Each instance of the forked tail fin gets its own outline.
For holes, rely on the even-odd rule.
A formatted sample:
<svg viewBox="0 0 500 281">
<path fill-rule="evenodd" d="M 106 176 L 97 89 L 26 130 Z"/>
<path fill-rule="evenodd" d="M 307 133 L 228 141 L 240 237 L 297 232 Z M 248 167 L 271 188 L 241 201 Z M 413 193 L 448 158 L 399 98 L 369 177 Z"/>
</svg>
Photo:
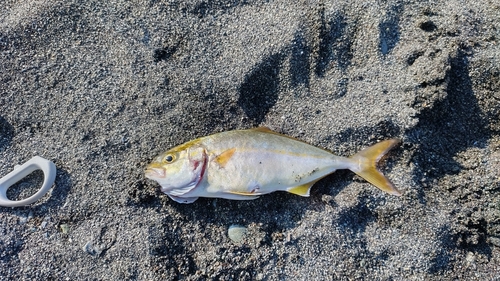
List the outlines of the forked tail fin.
<svg viewBox="0 0 500 281">
<path fill-rule="evenodd" d="M 366 180 L 380 189 L 390 194 L 400 196 L 401 194 L 395 187 L 388 178 L 383 175 L 377 168 L 377 163 L 387 152 L 399 143 L 399 140 L 395 139 L 391 139 L 380 142 L 370 147 L 366 148 L 349 158 L 352 162 L 352 167 L 349 169 Z"/>
</svg>

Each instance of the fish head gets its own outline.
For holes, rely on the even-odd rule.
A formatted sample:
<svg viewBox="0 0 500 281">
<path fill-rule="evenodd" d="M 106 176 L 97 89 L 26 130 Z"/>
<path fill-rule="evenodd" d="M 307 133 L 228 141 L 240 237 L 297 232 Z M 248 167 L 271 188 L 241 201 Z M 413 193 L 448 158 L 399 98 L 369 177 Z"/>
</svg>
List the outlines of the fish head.
<svg viewBox="0 0 500 281">
<path fill-rule="evenodd" d="M 184 145 L 172 149 L 166 152 L 161 154 L 153 160 L 153 162 L 146 167 L 145 176 L 156 181 L 161 185 L 161 189 L 164 193 L 175 196 L 180 196 L 195 188 L 199 183 L 203 177 L 206 165 L 207 156 L 205 148 L 199 145 L 188 146 Z"/>
</svg>

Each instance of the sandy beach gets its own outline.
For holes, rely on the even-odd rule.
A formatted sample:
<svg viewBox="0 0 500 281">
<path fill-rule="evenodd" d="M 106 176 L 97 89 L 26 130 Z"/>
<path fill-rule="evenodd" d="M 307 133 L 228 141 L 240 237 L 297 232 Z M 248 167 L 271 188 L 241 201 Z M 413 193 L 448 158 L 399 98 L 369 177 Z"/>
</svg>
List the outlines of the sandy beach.
<svg viewBox="0 0 500 281">
<path fill-rule="evenodd" d="M 52 190 L 33 205 L 14 208 L 0 207 L 0 280 L 500 280 L 500 3 L 496 1 L 282 1 L 84 1 L 78 0 L 20 1 L 6 0 L 0 10 L 0 177 L 37 155 L 53 161 L 58 171 Z M 401 145 L 390 153 L 381 168 L 402 193 L 401 197 L 385 194 L 350 171 L 339 171 L 318 181 L 307 198 L 279 191 L 250 201 L 201 198 L 192 204 L 178 204 L 161 192 L 157 183 L 144 177 L 144 168 L 154 157 L 172 147 L 202 136 L 224 131 L 264 126 L 346 157 L 383 139 L 401 138 Z M 10 188 L 7 194 L 11 199 L 26 198 L 35 192 L 44 178 L 39 170 Z M 228 236 L 228 229 L 235 224 L 246 229 L 246 236 L 238 242 Z"/>
</svg>

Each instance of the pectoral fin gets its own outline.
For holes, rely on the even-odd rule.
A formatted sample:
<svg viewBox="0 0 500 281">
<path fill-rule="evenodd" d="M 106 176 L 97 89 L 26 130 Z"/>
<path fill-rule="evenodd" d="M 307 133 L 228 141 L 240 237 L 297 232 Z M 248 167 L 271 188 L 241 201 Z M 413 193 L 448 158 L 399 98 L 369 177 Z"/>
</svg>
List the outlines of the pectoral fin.
<svg viewBox="0 0 500 281">
<path fill-rule="evenodd" d="M 236 150 L 236 148 L 232 148 L 223 152 L 217 156 L 216 156 L 214 160 L 220 167 L 224 167 L 231 158 L 235 152 Z"/>
<path fill-rule="evenodd" d="M 309 197 L 310 195 L 310 189 L 316 182 L 317 181 L 313 181 L 305 184 L 293 187 L 288 188 L 286 191 L 291 193 L 294 194 L 306 197 Z"/>
</svg>

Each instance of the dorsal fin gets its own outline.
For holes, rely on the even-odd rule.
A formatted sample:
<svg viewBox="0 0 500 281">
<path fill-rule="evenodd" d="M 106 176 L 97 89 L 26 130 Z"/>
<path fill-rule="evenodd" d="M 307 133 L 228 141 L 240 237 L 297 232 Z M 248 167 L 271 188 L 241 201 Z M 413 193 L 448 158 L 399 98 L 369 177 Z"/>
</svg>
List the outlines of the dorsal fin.
<svg viewBox="0 0 500 281">
<path fill-rule="evenodd" d="M 318 181 L 317 180 L 297 186 L 288 188 L 286 191 L 291 193 L 294 194 L 306 197 L 309 197 L 310 195 L 310 190 L 313 185 Z"/>
<path fill-rule="evenodd" d="M 304 142 L 296 138 L 286 135 L 276 132 L 267 127 L 258 127 L 256 128 L 248 129 L 254 131 L 266 133 L 272 134 L 284 137 L 295 140 Z"/>
<path fill-rule="evenodd" d="M 259 127 L 250 129 L 248 130 L 251 130 L 266 133 L 268 133 L 276 135 L 287 138 L 293 140 L 297 141 L 310 145 L 310 144 L 302 140 L 283 134 L 273 131 L 267 127 Z M 331 153 L 330 151 L 322 148 L 318 147 L 319 148 L 326 151 Z"/>
<path fill-rule="evenodd" d="M 250 130 L 262 132 L 271 133 L 277 134 L 277 133 L 273 131 L 269 128 L 264 126 L 255 128 L 248 129 Z"/>
</svg>

